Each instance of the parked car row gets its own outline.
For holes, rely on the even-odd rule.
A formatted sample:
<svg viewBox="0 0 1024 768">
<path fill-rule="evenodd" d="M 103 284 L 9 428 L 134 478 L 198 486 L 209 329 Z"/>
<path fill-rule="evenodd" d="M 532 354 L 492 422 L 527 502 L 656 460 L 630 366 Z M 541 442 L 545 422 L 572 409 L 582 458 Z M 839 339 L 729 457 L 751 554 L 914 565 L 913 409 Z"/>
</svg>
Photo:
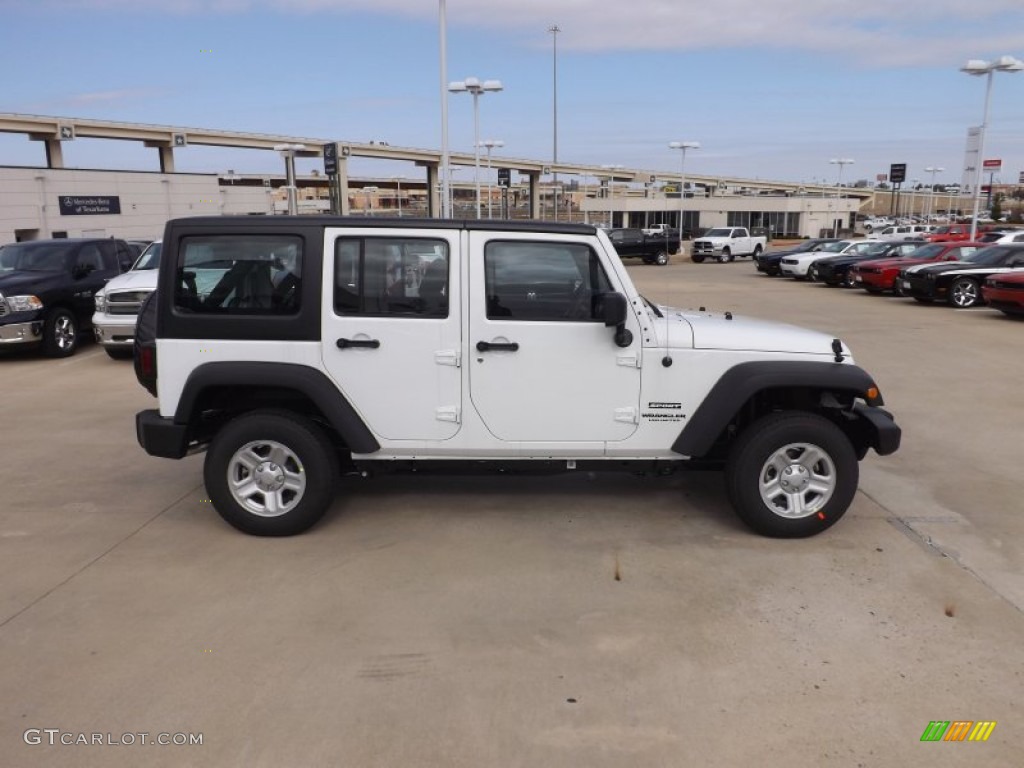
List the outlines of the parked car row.
<svg viewBox="0 0 1024 768">
<path fill-rule="evenodd" d="M 920 302 L 945 302 L 954 307 L 964 309 L 988 303 L 994 308 L 1011 315 L 1024 315 L 1024 232 L 991 233 L 991 242 L 967 242 L 887 241 L 870 238 L 853 240 L 809 241 L 793 250 L 759 256 L 756 261 L 757 269 L 768 275 L 781 275 L 849 288 L 862 288 L 872 294 L 891 293 L 897 296 L 911 297 Z"/>
<path fill-rule="evenodd" d="M 141 243 L 111 238 L 80 238 L 25 241 L 0 246 L 0 348 L 37 347 L 47 356 L 68 357 L 77 350 L 82 333 L 94 328 L 95 295 L 138 262 Z"/>
</svg>

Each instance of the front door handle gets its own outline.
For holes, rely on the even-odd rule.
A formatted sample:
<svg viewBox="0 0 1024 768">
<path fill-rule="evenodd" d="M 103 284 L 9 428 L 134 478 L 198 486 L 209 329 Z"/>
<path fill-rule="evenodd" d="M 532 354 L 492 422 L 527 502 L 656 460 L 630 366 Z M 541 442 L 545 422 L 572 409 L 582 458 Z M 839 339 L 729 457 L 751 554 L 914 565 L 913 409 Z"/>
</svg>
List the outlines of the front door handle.
<svg viewBox="0 0 1024 768">
<path fill-rule="evenodd" d="M 369 348 L 376 349 L 380 347 L 380 341 L 375 339 L 359 340 L 341 338 L 336 341 L 338 349 L 355 348 Z"/>
<path fill-rule="evenodd" d="M 476 347 L 479 352 L 492 351 L 518 351 L 519 347 L 519 344 L 515 342 L 494 342 L 478 341 Z"/>
</svg>

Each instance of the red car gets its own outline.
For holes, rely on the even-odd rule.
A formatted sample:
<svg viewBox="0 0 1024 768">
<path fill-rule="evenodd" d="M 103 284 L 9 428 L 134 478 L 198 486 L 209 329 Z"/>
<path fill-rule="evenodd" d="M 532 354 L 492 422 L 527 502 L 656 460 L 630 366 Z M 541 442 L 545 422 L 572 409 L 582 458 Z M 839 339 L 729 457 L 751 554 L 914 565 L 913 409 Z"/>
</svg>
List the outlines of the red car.
<svg viewBox="0 0 1024 768">
<path fill-rule="evenodd" d="M 982 297 L 992 307 L 999 310 L 1008 315 L 1024 315 L 1024 273 L 1008 273 L 989 277 L 982 286 Z"/>
<path fill-rule="evenodd" d="M 892 291 L 899 296 L 904 294 L 897 284 L 896 278 L 900 270 L 906 267 L 922 263 L 960 260 L 974 251 L 986 245 L 975 242 L 941 242 L 923 245 L 907 257 L 865 261 L 855 265 L 851 271 L 855 286 L 864 288 L 870 293 L 881 293 L 885 291 Z"/>
<path fill-rule="evenodd" d="M 945 242 L 966 241 L 970 240 L 970 236 L 971 228 L 970 224 L 953 224 L 939 227 L 935 232 L 927 235 L 923 238 L 929 242 Z"/>
</svg>

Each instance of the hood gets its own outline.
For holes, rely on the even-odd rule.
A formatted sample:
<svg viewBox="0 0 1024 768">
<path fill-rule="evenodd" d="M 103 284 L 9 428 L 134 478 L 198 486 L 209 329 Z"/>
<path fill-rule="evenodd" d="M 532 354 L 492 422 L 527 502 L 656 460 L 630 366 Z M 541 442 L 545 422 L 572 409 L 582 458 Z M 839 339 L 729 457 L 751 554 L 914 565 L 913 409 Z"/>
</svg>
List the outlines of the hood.
<svg viewBox="0 0 1024 768">
<path fill-rule="evenodd" d="M 129 289 L 144 290 L 155 290 L 160 269 L 151 270 L 133 270 L 122 274 L 112 279 L 105 285 L 103 292 L 108 294 L 112 291 Z"/>
<path fill-rule="evenodd" d="M 678 319 L 686 322 L 692 330 L 694 349 L 713 349 L 739 351 L 776 352 L 821 355 L 832 358 L 832 336 L 796 326 L 764 320 L 746 316 L 712 312 L 701 312 L 659 307 L 669 320 Z M 844 345 L 844 354 L 850 356 L 850 350 Z M 673 338 L 673 346 L 677 346 Z"/>
<path fill-rule="evenodd" d="M 48 272 L 16 270 L 0 274 L 0 293 L 8 295 L 37 294 L 58 286 L 67 279 L 63 272 L 55 271 Z"/>
</svg>

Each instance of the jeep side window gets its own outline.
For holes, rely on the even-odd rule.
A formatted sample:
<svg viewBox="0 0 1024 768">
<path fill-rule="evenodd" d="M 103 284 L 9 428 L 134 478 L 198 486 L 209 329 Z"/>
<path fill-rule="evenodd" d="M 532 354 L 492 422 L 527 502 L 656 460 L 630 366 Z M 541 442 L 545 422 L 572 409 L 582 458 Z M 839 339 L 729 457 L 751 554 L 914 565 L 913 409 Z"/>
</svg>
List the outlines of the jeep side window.
<svg viewBox="0 0 1024 768">
<path fill-rule="evenodd" d="M 289 315 L 298 313 L 302 271 L 302 241 L 299 237 L 282 235 L 228 235 L 183 238 L 178 253 L 175 286 L 175 309 L 194 313 L 234 315 L 241 314 L 272 315 Z"/>
<path fill-rule="evenodd" d="M 93 244 L 86 244 L 80 249 L 75 266 L 78 269 L 99 270 L 101 265 L 99 249 Z"/>
<path fill-rule="evenodd" d="M 398 238 L 368 237 L 364 238 L 338 238 L 335 248 L 334 310 L 338 315 L 393 316 L 427 318 L 448 318 L 449 250 L 446 241 L 418 238 Z"/>
<path fill-rule="evenodd" d="M 487 319 L 503 320 L 592 322 L 601 321 L 600 296 L 611 291 L 610 284 L 597 256 L 587 245 L 569 244 L 493 241 L 486 245 L 484 257 Z"/>
</svg>

